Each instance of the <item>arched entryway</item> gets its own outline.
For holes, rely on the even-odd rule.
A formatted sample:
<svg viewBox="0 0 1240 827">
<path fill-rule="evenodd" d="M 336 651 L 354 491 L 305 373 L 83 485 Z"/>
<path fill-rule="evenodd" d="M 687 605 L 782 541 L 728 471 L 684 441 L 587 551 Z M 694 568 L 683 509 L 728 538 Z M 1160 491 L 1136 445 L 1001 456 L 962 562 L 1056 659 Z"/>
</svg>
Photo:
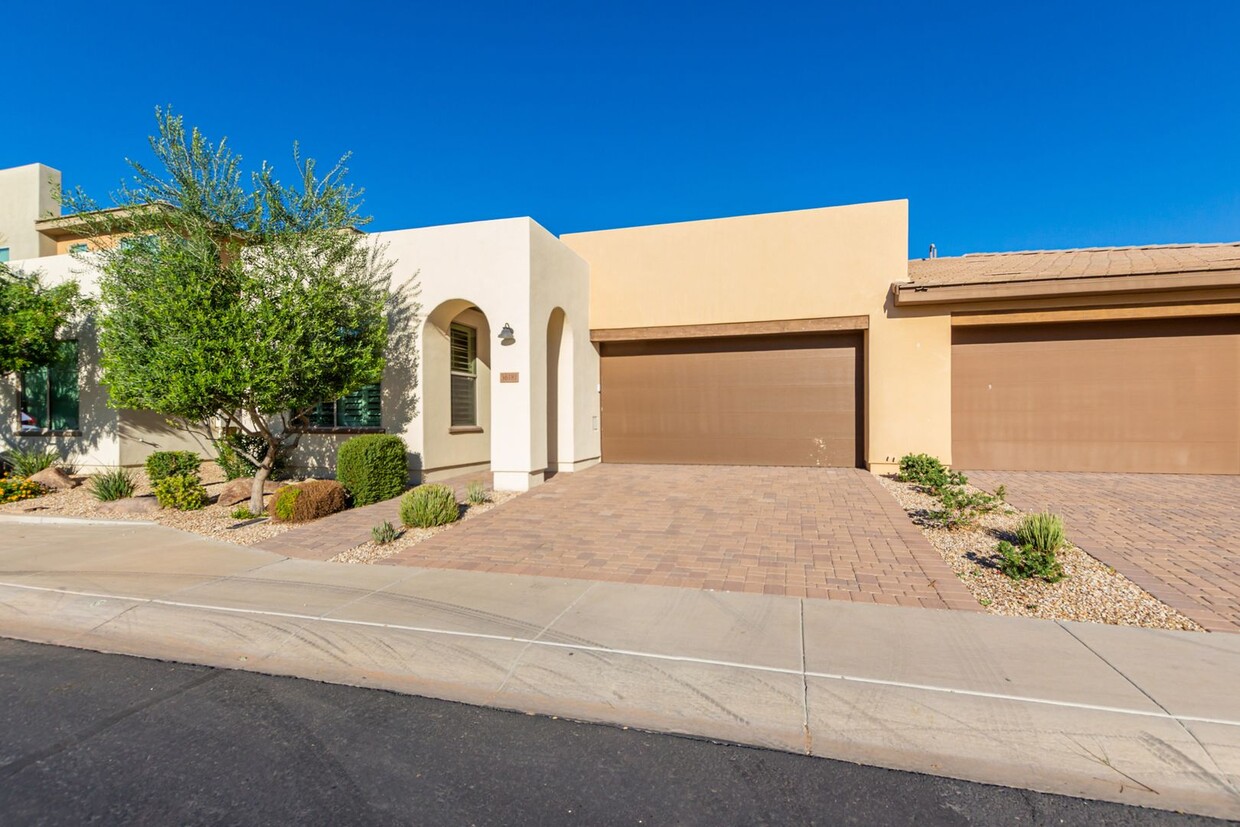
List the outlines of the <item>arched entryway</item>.
<svg viewBox="0 0 1240 827">
<path fill-rule="evenodd" d="M 423 479 L 432 480 L 488 469 L 491 461 L 491 326 L 486 316 L 475 303 L 464 299 L 453 299 L 441 303 L 429 313 L 423 330 L 421 375 L 422 381 Z"/>
<path fill-rule="evenodd" d="M 546 412 L 547 430 L 547 474 L 553 474 L 560 470 L 571 470 L 574 459 L 574 403 L 572 327 L 564 311 L 557 306 L 550 314 L 547 326 L 547 362 L 546 366 L 547 388 Z"/>
</svg>

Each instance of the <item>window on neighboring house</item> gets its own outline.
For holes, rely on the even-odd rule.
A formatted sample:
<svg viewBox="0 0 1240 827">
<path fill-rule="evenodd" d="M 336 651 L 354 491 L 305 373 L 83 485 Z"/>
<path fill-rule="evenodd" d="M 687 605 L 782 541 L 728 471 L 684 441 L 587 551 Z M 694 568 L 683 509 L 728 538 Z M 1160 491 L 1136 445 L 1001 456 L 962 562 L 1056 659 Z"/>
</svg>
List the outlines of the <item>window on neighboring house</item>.
<svg viewBox="0 0 1240 827">
<path fill-rule="evenodd" d="M 451 350 L 451 362 L 450 366 L 451 378 L 451 427 L 477 427 L 477 410 L 476 329 L 455 323 L 450 326 Z"/>
<path fill-rule="evenodd" d="M 364 387 L 338 400 L 319 403 L 304 419 L 303 426 L 311 429 L 320 428 L 358 428 L 377 429 L 381 427 L 381 384 L 375 383 Z"/>
<path fill-rule="evenodd" d="M 7 262 L 10 260 L 10 247 L 0 247 L 0 263 Z"/>
<path fill-rule="evenodd" d="M 23 371 L 21 375 L 21 403 L 19 413 L 19 429 L 24 432 L 66 431 L 79 430 L 78 344 L 75 340 L 60 342 L 55 360 L 48 366 Z"/>
<path fill-rule="evenodd" d="M 89 250 L 88 244 L 83 242 L 84 243 L 77 243 L 71 244 L 68 249 L 70 253 L 83 253 Z"/>
<path fill-rule="evenodd" d="M 157 248 L 159 241 L 157 236 L 153 234 L 144 234 L 127 236 L 121 239 L 120 246 L 122 250 L 126 250 L 141 247 L 152 252 Z"/>
</svg>

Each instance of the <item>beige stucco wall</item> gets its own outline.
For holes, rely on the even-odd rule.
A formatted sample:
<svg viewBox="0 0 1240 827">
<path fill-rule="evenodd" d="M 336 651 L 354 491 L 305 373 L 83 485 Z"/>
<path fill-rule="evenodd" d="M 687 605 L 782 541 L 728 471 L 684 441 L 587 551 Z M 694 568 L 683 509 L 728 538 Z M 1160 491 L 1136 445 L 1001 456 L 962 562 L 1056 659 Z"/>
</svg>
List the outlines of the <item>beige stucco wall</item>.
<svg viewBox="0 0 1240 827">
<path fill-rule="evenodd" d="M 61 176 L 59 171 L 40 164 L 31 164 L 0 170 L 0 247 L 8 247 L 10 260 L 21 260 L 56 254 L 56 243 L 35 231 L 34 222 L 41 218 L 60 215 L 60 206 L 53 196 L 60 186 Z"/>
<path fill-rule="evenodd" d="M 907 201 L 900 200 L 819 209 L 566 235 L 561 240 L 590 263 L 590 328 L 607 329 L 732 323 L 865 315 L 870 320 L 865 339 L 866 459 L 872 470 L 886 469 L 904 453 L 927 451 L 950 462 L 950 315 L 940 311 L 910 313 L 890 306 L 889 285 L 907 279 Z"/>
</svg>

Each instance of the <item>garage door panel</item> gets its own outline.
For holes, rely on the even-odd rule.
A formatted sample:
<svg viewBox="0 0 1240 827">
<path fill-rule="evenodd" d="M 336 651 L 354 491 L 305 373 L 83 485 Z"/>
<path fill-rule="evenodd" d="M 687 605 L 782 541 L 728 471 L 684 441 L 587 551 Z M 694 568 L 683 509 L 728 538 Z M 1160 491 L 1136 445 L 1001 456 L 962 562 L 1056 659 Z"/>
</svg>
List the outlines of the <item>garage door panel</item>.
<svg viewBox="0 0 1240 827">
<path fill-rule="evenodd" d="M 758 465 L 855 466 L 858 461 L 858 389 L 860 336 L 854 335 L 757 337 L 666 342 L 605 343 L 602 353 L 602 438 L 604 461 Z"/>
<path fill-rule="evenodd" d="M 953 460 L 958 466 L 982 469 L 1240 473 L 1240 319 L 1227 318 L 956 329 L 953 336 Z"/>
</svg>

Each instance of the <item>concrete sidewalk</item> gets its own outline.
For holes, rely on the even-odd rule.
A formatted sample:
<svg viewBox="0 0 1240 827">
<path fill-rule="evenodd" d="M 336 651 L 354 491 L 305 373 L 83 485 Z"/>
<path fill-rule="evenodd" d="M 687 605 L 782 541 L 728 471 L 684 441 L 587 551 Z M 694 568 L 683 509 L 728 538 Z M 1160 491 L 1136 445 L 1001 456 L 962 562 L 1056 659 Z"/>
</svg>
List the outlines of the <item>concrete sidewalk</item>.
<svg viewBox="0 0 1240 827">
<path fill-rule="evenodd" d="M 34 641 L 374 687 L 464 702 L 679 733 L 1018 787 L 1233 818 L 1240 817 L 1240 636 L 1163 632 L 749 594 L 458 571 L 318 563 L 203 539 L 158 526 L 42 524 L 3 518 L 0 522 L 0 635 Z"/>
</svg>

